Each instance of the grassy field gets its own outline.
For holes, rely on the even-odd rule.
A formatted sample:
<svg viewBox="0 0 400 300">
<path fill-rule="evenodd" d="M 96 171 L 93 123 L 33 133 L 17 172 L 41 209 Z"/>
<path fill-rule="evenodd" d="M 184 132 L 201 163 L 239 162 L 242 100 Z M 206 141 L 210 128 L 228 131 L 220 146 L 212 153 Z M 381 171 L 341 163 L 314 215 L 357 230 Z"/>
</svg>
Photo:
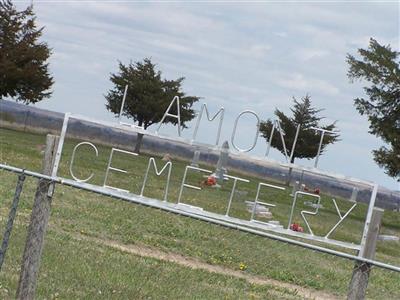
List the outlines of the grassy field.
<svg viewBox="0 0 400 300">
<path fill-rule="evenodd" d="M 124 245 L 135 245 L 179 255 L 202 262 L 253 275 L 270 278 L 308 288 L 323 291 L 341 297 L 345 297 L 354 262 L 342 259 L 197 221 L 63 186 L 57 186 L 53 202 L 52 213 L 44 251 L 38 286 L 39 298 L 167 298 L 171 299 L 188 298 L 202 299 L 241 298 L 285 299 L 299 297 L 292 290 L 272 285 L 250 283 L 244 279 L 192 269 L 166 261 L 131 254 L 111 248 L 104 244 L 93 242 L 92 238 Z M 12 298 L 15 294 L 21 257 L 36 183 L 35 179 L 27 179 L 23 193 L 10 247 L 3 270 L 0 274 L 0 298 Z M 0 129 L 0 162 L 40 172 L 42 155 L 42 146 L 45 142 L 45 136 Z M 145 155 L 135 157 L 117 152 L 113 160 L 113 167 L 128 170 L 128 175 L 111 172 L 107 184 L 139 194 L 149 157 Z M 184 189 L 183 201 L 188 204 L 200 206 L 209 211 L 225 213 L 233 182 L 228 182 L 220 189 L 205 188 L 201 191 Z M 95 157 L 93 151 L 86 148 L 77 154 L 73 172 L 79 177 L 86 177 L 94 171 L 93 184 L 103 184 L 110 148 L 99 146 L 99 157 Z M 400 274 L 375 268 L 372 272 L 368 290 L 368 298 L 400 299 Z M 351 242 L 359 242 L 366 209 L 364 205 L 359 205 L 349 219 L 344 222 L 332 237 Z M 254 200 L 257 185 L 260 179 L 247 177 L 251 183 L 239 183 L 231 211 L 232 216 L 248 219 L 251 215 L 246 211 L 244 200 Z M 16 175 L 0 170 L 0 228 L 3 232 L 16 182 Z M 322 196 L 324 208 L 318 216 L 309 218 L 315 234 L 324 234 L 339 220 L 330 197 Z M 275 219 L 286 225 L 291 202 L 289 190 L 282 192 L 264 192 L 259 198 L 278 205 L 272 211 Z M 379 242 L 377 252 L 377 259 L 400 266 L 400 242 Z M 174 161 L 170 191 L 168 201 L 176 202 L 186 162 Z M 151 175 L 146 186 L 144 195 L 162 199 L 166 177 Z M 400 214 L 385 211 L 382 232 L 390 234 L 400 234 Z M 66 140 L 59 176 L 70 177 L 68 169 L 72 150 L 77 141 Z M 201 173 L 191 173 L 188 182 L 197 186 L 203 179 Z M 301 223 L 300 210 L 304 209 L 304 197 L 296 208 L 294 221 Z M 338 198 L 338 204 L 342 212 L 350 207 L 351 203 Z M 160 168 L 163 164 L 158 158 L 157 163 Z"/>
</svg>

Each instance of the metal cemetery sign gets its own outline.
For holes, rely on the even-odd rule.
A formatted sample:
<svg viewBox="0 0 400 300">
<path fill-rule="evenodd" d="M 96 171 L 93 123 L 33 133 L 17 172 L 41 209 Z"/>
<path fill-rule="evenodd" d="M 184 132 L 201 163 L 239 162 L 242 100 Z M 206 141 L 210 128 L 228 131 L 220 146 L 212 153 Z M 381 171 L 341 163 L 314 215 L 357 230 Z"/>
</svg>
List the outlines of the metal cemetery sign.
<svg viewBox="0 0 400 300">
<path fill-rule="evenodd" d="M 83 147 L 90 147 L 93 161 L 99 156 L 99 150 L 92 141 L 85 141 L 76 144 L 70 157 L 69 171 L 72 179 L 58 177 L 58 171 L 69 122 L 72 119 L 96 123 L 108 127 L 146 135 L 169 141 L 176 141 L 193 146 L 205 144 L 196 141 L 202 118 L 206 115 L 208 121 L 219 121 L 215 144 L 206 146 L 210 149 L 219 149 L 220 139 L 225 110 L 221 107 L 212 117 L 206 104 L 201 105 L 191 140 L 181 137 L 180 107 L 179 98 L 175 97 L 170 104 L 155 132 L 149 131 L 135 125 L 121 122 L 121 114 L 118 122 L 113 123 L 94 120 L 83 116 L 66 113 L 64 119 L 52 174 L 52 178 L 59 178 L 62 183 L 78 185 L 83 188 L 107 194 L 137 203 L 168 210 L 180 211 L 184 214 L 196 215 L 200 218 L 212 220 L 216 222 L 225 222 L 252 230 L 258 230 L 283 234 L 288 236 L 316 241 L 351 249 L 359 250 L 359 257 L 363 256 L 364 247 L 378 189 L 378 185 L 317 170 L 322 142 L 325 134 L 330 134 L 331 132 L 318 128 L 313 128 L 321 133 L 321 137 L 318 151 L 313 168 L 290 164 L 290 160 L 294 152 L 299 131 L 298 127 L 295 140 L 289 156 L 285 155 L 285 162 L 279 163 L 267 159 L 271 145 L 271 140 L 274 134 L 279 134 L 285 148 L 284 133 L 278 120 L 274 121 L 267 147 L 265 160 L 277 165 L 326 176 L 339 180 L 344 179 L 359 184 L 364 184 L 370 186 L 372 191 L 361 239 L 359 245 L 331 238 L 332 235 L 343 222 L 354 210 L 358 204 L 355 202 L 343 213 L 336 200 L 331 200 L 336 210 L 338 221 L 330 227 L 324 235 L 320 236 L 315 234 L 309 216 L 317 216 L 321 209 L 321 195 L 303 189 L 295 189 L 291 195 L 287 194 L 288 199 L 291 203 L 291 208 L 287 216 L 287 224 L 282 225 L 277 223 L 256 220 L 256 215 L 259 209 L 263 207 L 265 211 L 276 208 L 279 203 L 267 202 L 260 198 L 263 191 L 285 191 L 285 187 L 261 181 L 257 183 L 256 196 L 250 204 L 250 218 L 246 220 L 231 215 L 232 202 L 237 191 L 237 186 L 248 184 L 249 180 L 238 176 L 234 176 L 221 172 L 220 176 L 232 182 L 232 189 L 226 203 L 225 213 L 215 213 L 202 208 L 186 204 L 183 194 L 185 189 L 198 190 L 203 188 L 199 185 L 189 184 L 187 178 L 194 173 L 208 175 L 214 172 L 189 163 L 185 168 L 181 181 L 177 199 L 171 199 L 169 192 L 173 164 L 170 160 L 162 166 L 158 166 L 154 158 L 150 156 L 147 166 L 143 171 L 144 177 L 139 194 L 134 194 L 130 191 L 116 186 L 110 186 L 109 179 L 110 172 L 125 174 L 129 171 L 116 167 L 112 160 L 117 155 L 123 153 L 133 160 L 137 159 L 138 154 L 113 147 L 110 152 L 102 186 L 91 184 L 93 173 L 85 178 L 81 178 L 74 174 L 74 167 L 76 163 L 76 156 Z M 259 134 L 260 117 L 254 111 L 244 110 L 236 118 L 230 139 L 231 145 L 239 154 L 250 152 L 256 145 Z M 255 122 L 254 141 L 249 147 L 242 149 L 235 144 L 239 120 L 245 115 L 254 116 Z M 156 176 L 164 175 L 166 179 L 162 200 L 146 197 L 146 188 L 149 172 L 155 172 Z M 303 230 L 293 230 L 292 225 L 294 212 L 299 199 L 302 198 L 313 199 L 312 208 L 299 212 L 306 226 Z M 177 118 L 177 137 L 163 136 L 159 132 L 165 118 Z M 176 105 L 177 114 L 172 114 L 170 109 Z M 121 113 L 125 100 L 125 95 L 122 102 Z"/>
</svg>

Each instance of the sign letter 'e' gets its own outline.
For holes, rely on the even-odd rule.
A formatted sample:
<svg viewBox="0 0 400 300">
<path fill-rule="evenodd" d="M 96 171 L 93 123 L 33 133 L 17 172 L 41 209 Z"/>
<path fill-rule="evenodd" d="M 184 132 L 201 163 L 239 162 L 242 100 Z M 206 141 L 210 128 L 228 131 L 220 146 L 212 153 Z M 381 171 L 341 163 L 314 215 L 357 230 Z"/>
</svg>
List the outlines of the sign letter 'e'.
<svg viewBox="0 0 400 300">
<path fill-rule="evenodd" d="M 186 181 L 187 174 L 188 170 L 195 170 L 211 174 L 212 172 L 208 170 L 195 167 L 191 166 L 186 166 L 180 190 L 178 198 L 178 204 L 180 204 L 183 191 L 184 186 L 185 187 L 197 190 L 201 190 L 201 188 L 196 186 L 195 186 L 185 183 Z"/>
<path fill-rule="evenodd" d="M 131 152 L 115 148 L 112 148 L 109 159 L 108 164 L 105 175 L 104 184 L 103 182 L 103 187 L 111 188 L 114 189 L 125 192 L 129 192 L 128 190 L 120 189 L 110 186 L 106 185 L 107 180 L 110 169 L 111 170 L 123 173 L 127 173 L 127 171 L 125 170 L 120 169 L 112 167 L 111 164 L 112 159 L 113 155 L 114 152 L 118 152 L 128 154 L 135 156 L 139 155 L 136 153 Z"/>
</svg>

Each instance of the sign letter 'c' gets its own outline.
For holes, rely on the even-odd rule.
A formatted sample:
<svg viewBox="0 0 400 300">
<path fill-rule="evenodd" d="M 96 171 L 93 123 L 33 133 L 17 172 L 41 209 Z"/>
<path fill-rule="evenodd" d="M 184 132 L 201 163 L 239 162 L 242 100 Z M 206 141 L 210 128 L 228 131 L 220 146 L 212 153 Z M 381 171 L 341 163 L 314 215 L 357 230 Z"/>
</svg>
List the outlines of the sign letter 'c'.
<svg viewBox="0 0 400 300">
<path fill-rule="evenodd" d="M 88 145 L 92 147 L 95 151 L 96 157 L 98 157 L 98 151 L 95 145 L 89 142 L 81 142 L 74 147 L 73 152 L 71 158 L 70 166 L 69 168 L 70 174 L 73 178 L 75 180 L 79 182 L 86 182 L 90 180 L 93 176 L 94 175 L 93 172 L 85 179 L 80 179 L 74 176 L 72 169 L 72 168 L 74 161 L 76 150 L 82 145 Z"/>
</svg>

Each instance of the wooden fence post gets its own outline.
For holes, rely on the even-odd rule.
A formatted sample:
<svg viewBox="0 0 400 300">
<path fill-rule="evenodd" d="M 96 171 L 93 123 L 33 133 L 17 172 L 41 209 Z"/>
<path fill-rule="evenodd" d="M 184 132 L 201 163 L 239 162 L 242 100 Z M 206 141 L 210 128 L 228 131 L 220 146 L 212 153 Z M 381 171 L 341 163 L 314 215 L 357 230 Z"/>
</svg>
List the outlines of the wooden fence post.
<svg viewBox="0 0 400 300">
<path fill-rule="evenodd" d="M 39 268 L 40 264 L 40 260 L 43 248 L 44 240 L 51 208 L 52 194 L 54 187 L 50 180 L 40 179 L 37 188 L 31 215 L 27 238 L 26 240 L 17 292 L 16 297 L 18 299 L 33 299 L 35 296 L 35 291 Z M 50 135 L 46 135 L 46 146 L 42 165 L 43 169 L 42 173 L 46 175 L 51 175 L 52 168 L 54 164 L 54 160 L 57 149 L 59 138 L 58 136 Z"/>
<path fill-rule="evenodd" d="M 361 262 L 356 262 L 354 267 L 352 276 L 349 287 L 348 296 L 347 300 L 358 300 L 365 299 L 371 267 L 371 265 L 367 263 Z M 364 253 L 363 257 L 369 259 L 374 259 L 376 250 L 376 245 L 379 232 L 384 209 L 374 208 L 367 236 Z"/>
</svg>

